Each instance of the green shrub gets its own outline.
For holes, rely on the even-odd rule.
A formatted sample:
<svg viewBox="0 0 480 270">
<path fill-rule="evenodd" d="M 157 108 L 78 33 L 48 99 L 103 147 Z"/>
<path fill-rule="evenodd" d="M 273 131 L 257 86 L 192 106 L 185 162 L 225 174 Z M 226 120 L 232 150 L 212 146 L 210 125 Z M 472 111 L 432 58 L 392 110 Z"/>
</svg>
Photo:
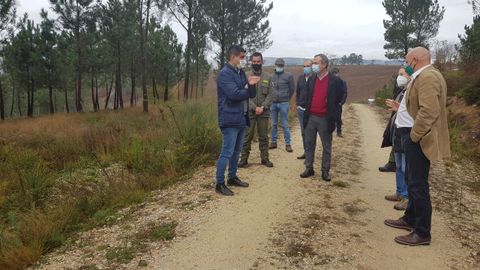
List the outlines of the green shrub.
<svg viewBox="0 0 480 270">
<path fill-rule="evenodd" d="M 480 105 L 480 78 L 470 78 L 465 86 L 461 90 L 458 94 L 458 96 L 463 97 L 467 103 L 468 105 L 472 105 L 477 104 L 475 105 Z"/>
<path fill-rule="evenodd" d="M 117 210 L 128 205 L 141 202 L 149 195 L 149 191 L 176 183 L 200 164 L 211 162 L 217 157 L 221 139 L 217 123 L 217 114 L 214 106 L 192 103 L 170 105 L 170 109 L 159 106 L 159 115 L 153 107 L 151 113 L 146 114 L 135 108 L 118 112 L 106 112 L 52 116 L 36 119 L 19 120 L 14 124 L 0 126 L 0 133 L 10 140 L 0 140 L 0 269 L 20 269 L 32 264 L 43 254 L 63 244 L 72 233 L 98 226 L 113 224 L 117 219 Z M 131 249 L 110 249 L 107 258 L 116 261 L 127 261 L 130 257 Z M 149 238 L 170 238 L 174 228 L 161 227 L 153 229 Z"/>
<path fill-rule="evenodd" d="M 375 103 L 376 105 L 381 107 L 386 108 L 385 101 L 387 99 L 391 99 L 393 96 L 393 90 L 394 92 L 393 85 L 391 84 L 385 84 L 382 89 L 376 92 L 375 97 Z"/>
</svg>

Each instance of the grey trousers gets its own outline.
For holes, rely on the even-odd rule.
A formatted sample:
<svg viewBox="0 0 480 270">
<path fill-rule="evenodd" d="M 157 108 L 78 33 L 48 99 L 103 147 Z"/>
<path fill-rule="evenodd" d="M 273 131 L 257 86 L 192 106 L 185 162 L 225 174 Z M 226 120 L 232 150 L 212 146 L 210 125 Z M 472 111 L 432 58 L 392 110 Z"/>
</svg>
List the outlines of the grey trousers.
<svg viewBox="0 0 480 270">
<path fill-rule="evenodd" d="M 313 169 L 314 158 L 315 154 L 317 134 L 318 133 L 320 137 L 322 144 L 323 149 L 322 156 L 322 172 L 329 172 L 330 168 L 331 161 L 332 143 L 332 133 L 328 131 L 328 121 L 326 117 L 320 117 L 312 115 L 309 118 L 305 131 L 305 141 L 306 147 L 305 151 L 306 159 L 305 164 L 307 169 Z"/>
</svg>

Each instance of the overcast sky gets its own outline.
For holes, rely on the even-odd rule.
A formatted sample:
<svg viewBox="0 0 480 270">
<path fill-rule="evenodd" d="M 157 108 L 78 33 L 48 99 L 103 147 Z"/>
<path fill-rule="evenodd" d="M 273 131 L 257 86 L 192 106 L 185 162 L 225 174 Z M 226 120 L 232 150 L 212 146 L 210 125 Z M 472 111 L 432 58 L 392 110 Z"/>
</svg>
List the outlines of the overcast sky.
<svg viewBox="0 0 480 270">
<path fill-rule="evenodd" d="M 264 54 L 265 56 L 278 57 L 311 57 L 315 54 L 321 52 L 338 55 L 348 54 L 352 52 L 363 54 L 364 59 L 384 59 L 383 19 L 388 18 L 380 0 L 338 0 L 334 1 L 316 0 L 272 0 L 275 5 L 269 16 L 272 29 L 271 37 L 273 44 Z M 464 33 L 464 26 L 473 24 L 473 19 L 471 7 L 466 0 L 439 0 L 440 4 L 446 7 L 444 18 L 441 23 L 439 33 L 436 39 L 458 42 L 458 33 Z M 41 8 L 50 8 L 49 0 L 17 0 L 19 15 L 28 12 L 31 18 L 38 22 Z M 185 44 L 186 36 L 185 31 L 172 21 L 173 28 L 179 36 L 180 41 Z"/>
</svg>

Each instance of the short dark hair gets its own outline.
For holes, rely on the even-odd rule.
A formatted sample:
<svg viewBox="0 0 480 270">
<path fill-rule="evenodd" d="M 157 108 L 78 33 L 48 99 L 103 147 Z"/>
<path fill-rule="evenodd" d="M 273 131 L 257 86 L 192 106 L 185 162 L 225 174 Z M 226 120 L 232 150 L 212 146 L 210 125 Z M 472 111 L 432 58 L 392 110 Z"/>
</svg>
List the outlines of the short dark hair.
<svg viewBox="0 0 480 270">
<path fill-rule="evenodd" d="M 254 57 L 260 57 L 263 62 L 263 55 L 259 52 L 255 52 L 251 55 L 250 60 L 254 59 L 252 58 Z"/>
<path fill-rule="evenodd" d="M 228 49 L 227 54 L 228 60 L 230 60 L 232 56 L 237 56 L 241 54 L 242 52 L 244 53 L 246 52 L 244 48 L 239 45 L 233 45 Z"/>
<path fill-rule="evenodd" d="M 324 54 L 320 54 L 322 53 L 315 55 L 315 57 L 320 57 L 323 63 L 328 67 L 329 65 L 329 61 L 328 57 Z"/>
</svg>

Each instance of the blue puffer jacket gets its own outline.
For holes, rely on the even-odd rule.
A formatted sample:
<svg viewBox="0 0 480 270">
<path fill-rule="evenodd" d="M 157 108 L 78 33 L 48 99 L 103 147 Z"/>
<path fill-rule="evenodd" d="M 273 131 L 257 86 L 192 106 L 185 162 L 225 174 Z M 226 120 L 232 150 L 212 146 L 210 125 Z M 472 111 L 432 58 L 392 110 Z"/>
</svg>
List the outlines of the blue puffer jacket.
<svg viewBox="0 0 480 270">
<path fill-rule="evenodd" d="M 248 115 L 248 99 L 256 96 L 256 85 L 248 85 L 248 80 L 244 71 L 236 69 L 231 64 L 226 64 L 221 70 L 218 75 L 217 80 L 218 110 L 218 119 L 220 128 L 229 127 L 245 127 L 250 125 Z"/>
</svg>

